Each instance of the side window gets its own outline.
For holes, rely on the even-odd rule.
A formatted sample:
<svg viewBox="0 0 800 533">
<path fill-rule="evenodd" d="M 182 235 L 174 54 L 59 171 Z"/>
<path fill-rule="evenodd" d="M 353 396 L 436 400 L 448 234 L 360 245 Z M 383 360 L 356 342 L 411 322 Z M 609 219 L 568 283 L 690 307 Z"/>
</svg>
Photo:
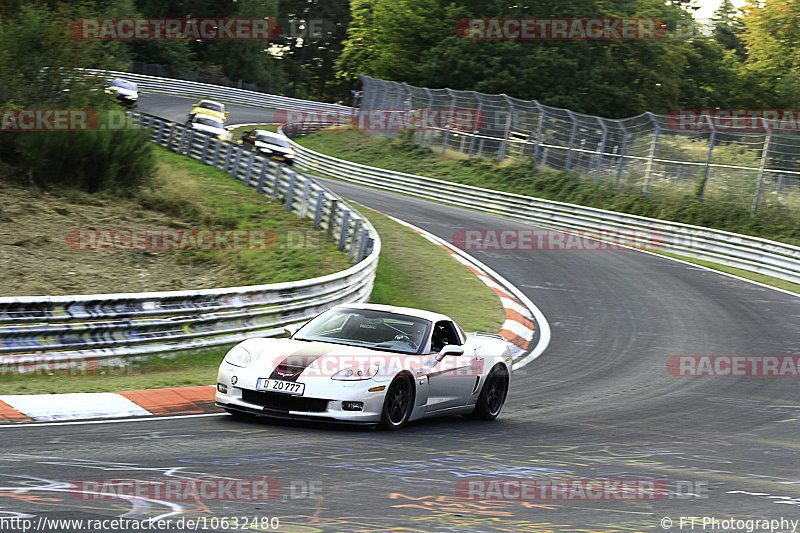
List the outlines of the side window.
<svg viewBox="0 0 800 533">
<path fill-rule="evenodd" d="M 451 321 L 439 321 L 434 326 L 431 341 L 431 348 L 432 352 L 439 352 L 446 344 L 461 344 L 460 338 L 456 331 L 455 326 Z"/>
</svg>

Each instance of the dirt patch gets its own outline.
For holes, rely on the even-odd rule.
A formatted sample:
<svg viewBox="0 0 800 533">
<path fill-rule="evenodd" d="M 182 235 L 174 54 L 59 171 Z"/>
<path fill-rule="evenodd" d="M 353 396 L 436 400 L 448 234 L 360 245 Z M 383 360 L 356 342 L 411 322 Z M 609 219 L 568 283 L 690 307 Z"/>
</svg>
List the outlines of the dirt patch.
<svg viewBox="0 0 800 533">
<path fill-rule="evenodd" d="M 0 296 L 87 294 L 195 289 L 248 284 L 247 276 L 224 264 L 191 262 L 177 252 L 102 252 L 74 250 L 67 245 L 67 233 L 74 229 L 135 228 L 190 228 L 185 221 L 162 212 L 145 209 L 135 200 L 73 192 L 47 192 L 0 182 Z"/>
</svg>

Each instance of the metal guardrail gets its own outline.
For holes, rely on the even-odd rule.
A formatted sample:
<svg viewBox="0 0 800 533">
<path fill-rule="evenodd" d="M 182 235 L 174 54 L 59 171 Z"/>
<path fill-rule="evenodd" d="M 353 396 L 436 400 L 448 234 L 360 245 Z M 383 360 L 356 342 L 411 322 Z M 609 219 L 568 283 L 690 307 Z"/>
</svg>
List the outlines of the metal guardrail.
<svg viewBox="0 0 800 533">
<path fill-rule="evenodd" d="M 658 236 L 659 244 L 658 249 L 767 275 L 800 284 L 800 247 L 760 238 L 701 227 L 503 192 L 362 165 L 315 152 L 293 142 L 295 149 L 297 166 L 321 175 L 451 205 L 469 208 L 535 224 L 542 227 L 568 231 L 592 232 L 603 231 L 612 232 L 641 231 Z M 319 130 L 324 124 L 293 124 L 286 128 L 287 134 L 298 135 Z"/>
<path fill-rule="evenodd" d="M 336 242 L 355 264 L 349 269 L 322 277 L 292 282 L 252 286 L 184 291 L 94 295 L 11 297 L 0 298 L 0 375 L 4 368 L 24 368 L 27 360 L 31 362 L 30 370 L 34 372 L 44 356 L 47 361 L 79 365 L 95 358 L 111 365 L 126 357 L 232 343 L 254 335 L 269 336 L 280 334 L 285 326 L 307 320 L 332 305 L 366 300 L 371 292 L 380 250 L 379 236 L 367 219 L 341 199 L 309 177 L 286 166 L 210 135 L 151 116 L 133 114 L 139 125 L 149 128 L 151 140 L 174 151 L 220 169 L 273 201 L 281 201 L 287 209 L 313 221 L 314 227 Z"/>
<path fill-rule="evenodd" d="M 170 78 L 166 78 L 126 72 L 85 69 L 85 71 L 100 76 L 119 77 L 136 83 L 140 91 L 168 94 L 202 99 L 208 98 L 227 102 L 267 108 L 287 110 L 299 110 L 317 112 L 350 113 L 354 108 L 337 104 L 310 101 L 235 88 Z"/>
</svg>

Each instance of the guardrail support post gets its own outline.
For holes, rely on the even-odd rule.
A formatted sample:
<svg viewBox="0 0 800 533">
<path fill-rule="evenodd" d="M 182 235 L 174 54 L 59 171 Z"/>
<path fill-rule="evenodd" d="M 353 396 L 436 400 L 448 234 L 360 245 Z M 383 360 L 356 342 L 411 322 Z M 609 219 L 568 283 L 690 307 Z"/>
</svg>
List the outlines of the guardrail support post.
<svg viewBox="0 0 800 533">
<path fill-rule="evenodd" d="M 249 154 L 247 166 L 244 179 L 243 180 L 243 184 L 250 187 L 250 180 L 255 156 L 254 152 L 250 152 Z"/>
<path fill-rule="evenodd" d="M 210 143 L 211 137 L 209 136 L 205 136 L 205 140 L 203 146 L 201 155 L 200 159 L 201 163 L 205 165 L 207 160 L 207 158 L 208 148 Z"/>
<path fill-rule="evenodd" d="M 231 169 L 230 167 L 230 175 L 236 179 L 238 173 L 242 154 L 243 150 L 238 146 L 236 149 L 236 156 L 233 164 Z M 232 144 L 230 151 L 232 152 L 233 148 Z"/>
<path fill-rule="evenodd" d="M 365 255 L 365 251 L 368 243 L 368 236 L 369 232 L 366 228 L 362 228 L 359 243 L 358 250 L 354 258 L 355 262 L 360 262 Z"/>
<path fill-rule="evenodd" d="M 348 225 L 350 216 L 350 211 L 345 209 L 343 213 L 342 224 L 339 240 L 338 247 L 339 251 L 343 251 L 345 246 L 348 229 Z"/>
<path fill-rule="evenodd" d="M 308 205 L 308 200 L 310 189 L 311 184 L 309 180 L 306 180 L 303 189 L 303 194 L 299 211 L 299 218 L 305 218 L 306 216 Z"/>
<path fill-rule="evenodd" d="M 256 190 L 259 193 L 263 193 L 263 185 L 265 180 L 266 174 L 268 168 L 268 164 L 267 160 L 261 157 L 261 170 L 259 174 L 259 178 Z"/>
<path fill-rule="evenodd" d="M 355 262 L 356 257 L 358 252 L 358 242 L 364 239 L 360 239 L 362 238 L 361 228 L 363 221 L 359 218 L 356 217 L 352 236 L 352 240 L 350 244 L 350 249 L 348 252 L 348 257 L 351 262 Z"/>
<path fill-rule="evenodd" d="M 228 144 L 225 157 L 223 161 L 223 169 L 222 167 L 223 172 L 230 173 L 230 168 L 233 164 L 232 157 L 233 149 L 233 145 Z"/>
<path fill-rule="evenodd" d="M 275 164 L 275 169 L 273 173 L 273 184 L 271 197 L 273 200 L 277 200 L 279 191 L 280 179 L 281 181 L 282 168 L 280 164 Z"/>
<path fill-rule="evenodd" d="M 294 195 L 294 191 L 296 183 L 297 174 L 295 172 L 291 172 L 290 176 L 290 180 L 285 199 L 285 209 L 291 212 Z"/>
<path fill-rule="evenodd" d="M 194 144 L 195 134 L 196 133 L 194 129 L 191 129 L 189 132 L 188 141 L 187 141 L 185 154 L 189 157 L 191 158 L 192 156 L 192 148 Z"/>
<path fill-rule="evenodd" d="M 331 240 L 333 237 L 333 233 L 335 222 L 336 212 L 338 204 L 338 199 L 335 198 L 331 200 L 331 204 L 329 212 L 328 222 L 328 226 L 326 232 L 326 240 Z"/>
<path fill-rule="evenodd" d="M 215 139 L 216 144 L 215 146 L 215 150 L 213 159 L 212 166 L 219 169 L 218 162 L 221 149 L 221 142 L 219 139 Z"/>
<path fill-rule="evenodd" d="M 324 204 L 325 194 L 324 190 L 321 189 L 317 191 L 317 199 L 315 209 L 314 219 L 313 226 L 315 230 L 320 228 Z"/>
</svg>

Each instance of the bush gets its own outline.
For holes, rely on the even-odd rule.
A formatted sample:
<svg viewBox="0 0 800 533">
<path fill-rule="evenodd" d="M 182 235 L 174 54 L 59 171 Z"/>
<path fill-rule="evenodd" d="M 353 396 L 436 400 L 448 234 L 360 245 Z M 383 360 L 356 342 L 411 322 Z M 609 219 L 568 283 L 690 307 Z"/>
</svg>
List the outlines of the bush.
<svg viewBox="0 0 800 533">
<path fill-rule="evenodd" d="M 111 190 L 123 193 L 132 193 L 153 174 L 155 166 L 152 148 L 143 131 L 134 128 L 114 131 L 50 132 L 33 132 L 21 134 L 16 144 L 20 154 L 17 168 L 25 180 L 42 187 L 48 186 L 71 187 L 92 193 L 102 190 Z"/>
</svg>

